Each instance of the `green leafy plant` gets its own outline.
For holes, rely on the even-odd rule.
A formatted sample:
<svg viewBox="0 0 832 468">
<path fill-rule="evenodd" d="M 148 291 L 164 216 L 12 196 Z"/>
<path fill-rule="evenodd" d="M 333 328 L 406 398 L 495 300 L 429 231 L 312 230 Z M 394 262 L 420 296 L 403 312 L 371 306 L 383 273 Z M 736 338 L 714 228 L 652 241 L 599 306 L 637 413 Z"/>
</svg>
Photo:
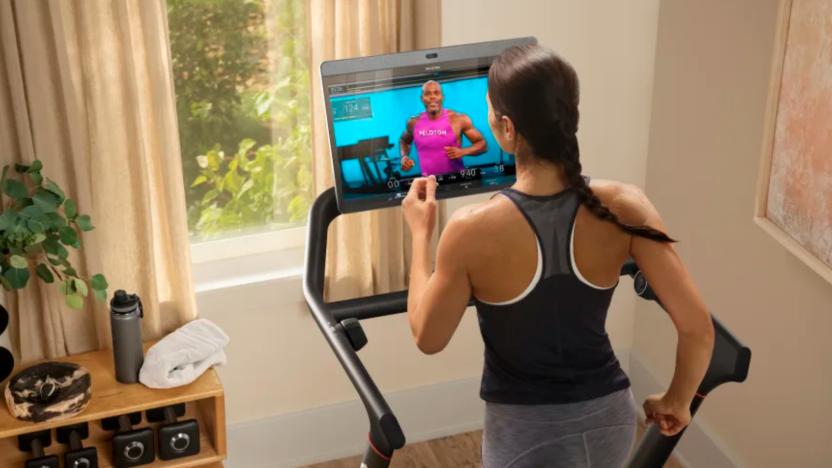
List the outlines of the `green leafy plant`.
<svg viewBox="0 0 832 468">
<path fill-rule="evenodd" d="M 311 162 L 311 130 L 309 125 L 296 124 L 304 119 L 298 116 L 298 105 L 291 103 L 270 115 L 270 104 L 260 105 L 256 111 L 258 118 L 273 119 L 288 124 L 295 122 L 283 135 L 279 135 L 275 143 L 258 146 L 254 139 L 246 138 L 241 141 L 235 154 L 229 157 L 221 149 L 219 143 L 205 153 L 195 158 L 200 171 L 191 184 L 191 188 L 203 187 L 205 191 L 201 200 L 193 207 L 200 214 L 194 229 L 205 238 L 225 232 L 257 228 L 280 228 L 298 224 L 304 220 L 310 206 L 312 185 Z M 274 93 L 262 92 L 255 97 L 258 102 L 272 103 Z"/>
<path fill-rule="evenodd" d="M 253 226 L 263 222 L 263 214 L 271 211 L 274 203 L 271 193 L 274 182 L 274 174 L 272 170 L 275 156 L 272 145 L 263 145 L 255 149 L 256 143 L 250 139 L 245 139 L 240 144 L 237 153 L 227 158 L 218 145 L 203 155 L 196 157 L 201 170 L 191 186 L 196 187 L 204 184 L 209 188 L 199 203 L 200 216 L 195 228 L 200 232 L 209 235 L 230 228 L 240 229 Z"/>
<path fill-rule="evenodd" d="M 188 226 L 194 239 L 209 238 L 233 232 L 282 228 L 303 223 L 312 199 L 310 81 L 304 0 L 169 0 L 167 4 L 184 176 L 187 182 Z"/>
<path fill-rule="evenodd" d="M 80 249 L 80 232 L 94 230 L 90 216 L 79 213 L 76 203 L 67 197 L 61 188 L 53 181 L 42 175 L 42 161 L 36 160 L 30 165 L 17 164 L 4 166 L 0 180 L 0 189 L 5 197 L 0 206 L 0 282 L 7 291 L 25 288 L 33 271 L 45 283 L 57 283 L 67 305 L 73 309 L 81 309 L 90 290 L 99 301 L 106 301 L 108 284 L 104 276 L 98 273 L 89 278 L 81 277 L 69 261 L 69 248 Z"/>
<path fill-rule="evenodd" d="M 194 235 L 204 235 L 195 228 L 201 214 L 197 207 L 208 190 L 207 186 L 191 186 L 200 169 L 194 156 L 206 154 L 217 145 L 227 154 L 233 154 L 243 137 L 263 142 L 270 138 L 270 125 L 257 119 L 251 109 L 253 89 L 268 85 L 269 77 L 265 52 L 269 49 L 265 26 L 266 7 L 263 0 L 168 0 L 167 6 L 171 53 L 181 149 L 183 156 L 183 171 L 188 184 L 186 190 L 189 228 Z"/>
</svg>

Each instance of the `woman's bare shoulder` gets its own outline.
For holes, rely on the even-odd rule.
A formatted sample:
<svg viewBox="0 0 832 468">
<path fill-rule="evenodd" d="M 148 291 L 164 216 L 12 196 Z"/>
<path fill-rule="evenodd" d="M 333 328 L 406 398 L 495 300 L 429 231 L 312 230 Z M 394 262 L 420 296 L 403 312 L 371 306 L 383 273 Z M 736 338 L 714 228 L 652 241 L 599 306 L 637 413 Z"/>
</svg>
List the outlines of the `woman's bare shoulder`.
<svg viewBox="0 0 832 468">
<path fill-rule="evenodd" d="M 499 216 L 507 212 L 506 208 L 511 206 L 512 202 L 505 197 L 497 193 L 487 200 L 463 206 L 455 210 L 451 216 L 451 219 L 457 219 L 475 222 L 488 220 L 492 221 L 494 216 Z"/>
<path fill-rule="evenodd" d="M 634 225 L 645 225 L 657 219 L 658 214 L 655 208 L 641 188 L 636 185 L 618 181 L 602 179 L 592 179 L 589 186 L 602 203 L 625 224 Z"/>
<path fill-rule="evenodd" d="M 448 221 L 447 228 L 458 230 L 482 233 L 486 231 L 491 231 L 507 226 L 503 221 L 508 221 L 513 214 L 511 210 L 511 202 L 504 197 L 498 195 L 481 202 L 463 206 L 455 210 L 451 215 Z"/>
</svg>

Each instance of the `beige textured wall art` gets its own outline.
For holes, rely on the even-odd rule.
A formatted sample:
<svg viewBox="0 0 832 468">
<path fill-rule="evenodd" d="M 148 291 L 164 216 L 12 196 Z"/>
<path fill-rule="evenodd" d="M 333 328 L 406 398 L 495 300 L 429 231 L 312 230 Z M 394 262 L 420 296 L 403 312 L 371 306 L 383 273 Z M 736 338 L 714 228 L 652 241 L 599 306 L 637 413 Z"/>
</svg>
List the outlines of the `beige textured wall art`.
<svg viewBox="0 0 832 468">
<path fill-rule="evenodd" d="M 785 246 L 832 283 L 832 0 L 794 0 L 783 3 L 775 56 L 773 61 L 772 80 L 757 211 L 758 223 L 769 231 Z"/>
</svg>

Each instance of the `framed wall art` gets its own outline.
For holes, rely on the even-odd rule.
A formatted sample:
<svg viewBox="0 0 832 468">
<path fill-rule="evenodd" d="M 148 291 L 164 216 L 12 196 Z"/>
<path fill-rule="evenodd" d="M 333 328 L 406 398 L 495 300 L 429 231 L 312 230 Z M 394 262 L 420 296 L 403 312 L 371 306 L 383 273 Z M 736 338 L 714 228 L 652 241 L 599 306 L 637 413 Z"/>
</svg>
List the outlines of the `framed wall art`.
<svg viewBox="0 0 832 468">
<path fill-rule="evenodd" d="M 789 250 L 832 284 L 832 0 L 786 0 L 781 3 L 778 21 L 764 131 L 763 149 L 756 206 L 755 222 Z"/>
</svg>

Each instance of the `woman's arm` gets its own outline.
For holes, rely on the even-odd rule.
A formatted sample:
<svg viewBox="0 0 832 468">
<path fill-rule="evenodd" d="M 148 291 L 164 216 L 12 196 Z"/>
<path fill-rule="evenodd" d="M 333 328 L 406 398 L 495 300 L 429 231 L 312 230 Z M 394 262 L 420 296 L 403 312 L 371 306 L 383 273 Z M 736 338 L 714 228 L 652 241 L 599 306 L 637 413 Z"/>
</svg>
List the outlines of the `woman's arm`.
<svg viewBox="0 0 832 468">
<path fill-rule="evenodd" d="M 469 116 L 462 114 L 462 133 L 468 138 L 472 145 L 464 149 L 466 155 L 471 156 L 479 155 L 487 151 L 487 142 L 480 131 L 474 126 L 472 121 Z"/>
<path fill-rule="evenodd" d="M 471 288 L 464 262 L 466 253 L 465 240 L 466 221 L 455 216 L 447 225 L 441 237 L 437 251 L 436 270 L 431 274 L 430 241 L 435 223 L 435 177 L 415 179 L 403 204 L 404 214 L 410 228 L 412 237 L 412 257 L 408 298 L 408 318 L 413 336 L 419 349 L 427 354 L 434 354 L 445 348 L 459 323 L 471 297 Z"/>
<path fill-rule="evenodd" d="M 630 242 L 630 253 L 661 302 L 671 319 L 677 331 L 676 365 L 674 374 L 668 389 L 663 395 L 653 395 L 645 404 L 645 410 L 648 420 L 656 420 L 665 435 L 675 435 L 690 422 L 689 407 L 710 363 L 714 340 L 714 332 L 712 320 L 705 304 L 690 275 L 670 243 L 662 243 L 634 235 Z M 624 187 L 609 206 L 624 224 L 645 225 L 667 232 L 663 222 L 656 209 L 639 188 Z"/>
<path fill-rule="evenodd" d="M 403 171 L 407 172 L 411 170 L 416 163 L 409 157 L 411 145 L 413 141 L 413 130 L 416 122 L 416 118 L 412 117 L 406 122 L 406 128 L 400 137 L 399 143 L 400 153 L 400 163 Z"/>
</svg>

